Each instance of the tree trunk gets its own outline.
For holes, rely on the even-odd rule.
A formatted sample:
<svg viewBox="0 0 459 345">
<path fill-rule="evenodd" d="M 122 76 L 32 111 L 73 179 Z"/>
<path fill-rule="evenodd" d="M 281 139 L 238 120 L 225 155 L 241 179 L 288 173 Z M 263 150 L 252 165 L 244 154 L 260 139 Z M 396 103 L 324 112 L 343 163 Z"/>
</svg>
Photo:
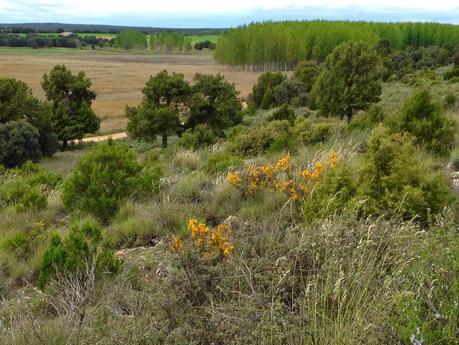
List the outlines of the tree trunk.
<svg viewBox="0 0 459 345">
<path fill-rule="evenodd" d="M 65 150 L 68 146 L 68 141 L 67 139 L 63 139 L 62 146 L 63 150 Z"/>
<path fill-rule="evenodd" d="M 162 135 L 162 148 L 167 148 L 167 135 Z"/>
</svg>

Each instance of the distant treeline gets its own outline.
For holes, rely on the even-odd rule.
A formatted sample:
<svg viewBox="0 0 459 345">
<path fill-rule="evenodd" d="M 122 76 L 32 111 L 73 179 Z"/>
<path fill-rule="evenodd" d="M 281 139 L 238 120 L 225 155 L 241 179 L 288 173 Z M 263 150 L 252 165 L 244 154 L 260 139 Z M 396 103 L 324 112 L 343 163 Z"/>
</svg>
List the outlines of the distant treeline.
<svg viewBox="0 0 459 345">
<path fill-rule="evenodd" d="M 70 36 L 50 35 L 45 35 L 29 33 L 25 35 L 16 33 L 0 33 L 0 46 L 7 47 L 18 47 L 41 48 L 50 48 L 54 47 L 65 48 L 76 48 L 90 46 L 94 48 L 96 47 L 109 47 L 113 46 L 115 40 L 92 36 L 84 36 L 82 37 L 75 34 Z"/>
<path fill-rule="evenodd" d="M 197 42 L 193 45 L 192 38 L 183 34 L 175 32 L 164 32 L 147 35 L 143 33 L 134 31 L 126 31 L 120 33 L 116 36 L 115 45 L 119 48 L 129 50 L 135 50 L 150 49 L 155 52 L 162 54 L 179 53 L 192 51 L 192 49 L 201 50 L 205 48 L 210 49 L 214 49 L 216 45 L 208 41 Z"/>
<path fill-rule="evenodd" d="M 25 36 L 21 36 L 17 34 L 5 34 L 0 33 L 0 46 L 7 47 L 22 47 L 39 48 L 52 47 L 73 48 L 77 48 L 79 43 L 77 38 L 75 37 L 49 36 L 45 36 L 33 34 L 29 34 Z"/>
<path fill-rule="evenodd" d="M 0 24 L 0 29 L 3 29 L 13 33 L 52 33 L 65 31 L 69 32 L 80 33 L 117 33 L 127 31 L 135 31 L 147 33 L 170 32 L 180 33 L 184 35 L 217 35 L 228 30 L 223 28 L 170 28 L 150 27 L 128 26 L 103 25 L 81 24 L 46 23 L 21 23 L 19 24 Z"/>
<path fill-rule="evenodd" d="M 214 53 L 215 58 L 219 63 L 250 69 L 262 70 L 267 69 L 292 69 L 298 61 L 307 60 L 316 60 L 323 61 L 333 48 L 345 41 L 364 41 L 375 45 L 382 39 L 388 39 L 394 49 L 402 49 L 411 46 L 415 48 L 433 46 L 439 46 L 453 52 L 455 46 L 459 44 L 459 26 L 455 25 L 432 23 L 383 23 L 336 21 L 287 21 L 285 22 L 272 22 L 254 23 L 236 28 L 220 35 L 219 42 Z"/>
</svg>

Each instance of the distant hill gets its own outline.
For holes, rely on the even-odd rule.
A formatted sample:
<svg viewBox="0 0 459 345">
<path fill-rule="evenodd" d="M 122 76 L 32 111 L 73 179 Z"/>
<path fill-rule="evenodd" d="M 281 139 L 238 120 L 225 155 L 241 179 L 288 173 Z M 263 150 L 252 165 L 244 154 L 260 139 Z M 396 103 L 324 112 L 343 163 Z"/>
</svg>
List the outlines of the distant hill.
<svg viewBox="0 0 459 345">
<path fill-rule="evenodd" d="M 0 23 L 0 29 L 26 29 L 33 30 L 37 32 L 55 32 L 59 30 L 70 32 L 99 32 L 108 33 L 112 32 L 114 33 L 124 31 L 136 31 L 148 33 L 152 33 L 170 31 L 178 32 L 187 35 L 216 35 L 229 30 L 222 28 L 170 28 L 152 27 L 130 26 L 109 25 L 91 24 L 75 24 L 53 23 Z"/>
</svg>

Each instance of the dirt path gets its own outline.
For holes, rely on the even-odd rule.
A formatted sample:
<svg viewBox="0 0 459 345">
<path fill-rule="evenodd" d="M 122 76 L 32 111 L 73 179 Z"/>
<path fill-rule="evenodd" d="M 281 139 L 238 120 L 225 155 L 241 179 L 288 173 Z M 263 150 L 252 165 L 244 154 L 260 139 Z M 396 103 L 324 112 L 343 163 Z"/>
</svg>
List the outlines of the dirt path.
<svg viewBox="0 0 459 345">
<path fill-rule="evenodd" d="M 114 140 L 117 140 L 127 138 L 128 136 L 126 132 L 120 132 L 122 133 L 117 133 L 106 135 L 91 137 L 84 138 L 80 140 L 75 140 L 71 142 L 71 144 L 86 143 L 93 143 L 106 141 L 110 138 Z"/>
</svg>

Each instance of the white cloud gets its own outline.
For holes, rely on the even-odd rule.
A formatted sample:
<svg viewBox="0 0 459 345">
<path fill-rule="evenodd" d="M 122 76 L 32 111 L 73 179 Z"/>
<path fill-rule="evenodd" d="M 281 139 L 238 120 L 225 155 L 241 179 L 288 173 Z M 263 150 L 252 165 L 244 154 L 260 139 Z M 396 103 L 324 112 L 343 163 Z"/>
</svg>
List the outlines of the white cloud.
<svg viewBox="0 0 459 345">
<path fill-rule="evenodd" d="M 131 14 L 154 15 L 166 14 L 185 15 L 239 13 L 261 10 L 262 11 L 302 9 L 306 7 L 311 7 L 335 10 L 350 7 L 356 7 L 366 10 L 376 11 L 381 10 L 396 10 L 431 11 L 436 12 L 456 10 L 459 4 L 454 4 L 455 0 L 402 0 L 299 0 L 228 0 L 224 1 L 194 0 L 164 0 L 160 1 L 154 0 L 81 0 L 77 1 L 73 0 L 0 0 L 0 19 L 2 12 L 8 13 L 16 12 L 16 15 L 27 14 L 35 12 L 36 14 L 47 13 L 57 15 L 67 15 L 95 17 L 114 15 L 127 15 Z"/>
</svg>

